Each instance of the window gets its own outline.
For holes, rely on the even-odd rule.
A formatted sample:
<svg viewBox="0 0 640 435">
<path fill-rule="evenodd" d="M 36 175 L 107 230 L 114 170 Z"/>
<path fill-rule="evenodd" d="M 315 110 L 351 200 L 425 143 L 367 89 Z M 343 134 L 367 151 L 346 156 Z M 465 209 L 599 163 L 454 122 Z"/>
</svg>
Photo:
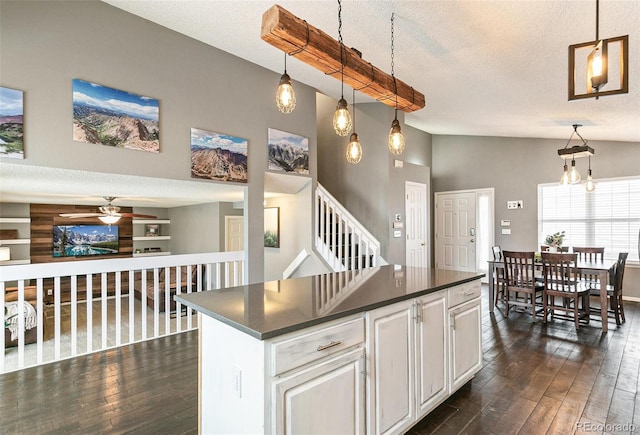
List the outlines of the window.
<svg viewBox="0 0 640 435">
<path fill-rule="evenodd" d="M 640 177 L 624 178 L 598 180 L 595 191 L 587 193 L 583 184 L 561 186 L 556 183 L 550 184 L 538 185 L 538 239 L 542 245 L 546 236 L 562 230 L 566 232 L 564 246 L 605 246 L 605 258 L 616 260 L 619 252 L 629 252 L 628 261 L 638 261 L 640 246 Z"/>
</svg>

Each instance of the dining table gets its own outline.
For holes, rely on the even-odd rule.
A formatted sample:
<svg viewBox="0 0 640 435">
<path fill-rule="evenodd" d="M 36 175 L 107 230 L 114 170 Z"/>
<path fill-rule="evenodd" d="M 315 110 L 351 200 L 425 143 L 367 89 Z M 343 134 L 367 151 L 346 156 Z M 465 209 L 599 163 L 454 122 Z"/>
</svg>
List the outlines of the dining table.
<svg viewBox="0 0 640 435">
<path fill-rule="evenodd" d="M 609 271 L 615 264 L 617 260 L 587 261 L 579 259 L 576 264 L 577 270 L 580 274 L 597 275 L 600 286 L 599 290 L 600 298 L 600 313 L 602 320 L 602 333 L 608 332 L 608 312 L 607 285 L 609 282 Z M 503 260 L 488 260 L 488 267 L 489 304 L 489 311 L 493 314 L 495 305 L 495 288 L 496 274 L 498 269 L 504 269 L 504 264 Z M 540 269 L 543 263 L 539 263 Z"/>
</svg>

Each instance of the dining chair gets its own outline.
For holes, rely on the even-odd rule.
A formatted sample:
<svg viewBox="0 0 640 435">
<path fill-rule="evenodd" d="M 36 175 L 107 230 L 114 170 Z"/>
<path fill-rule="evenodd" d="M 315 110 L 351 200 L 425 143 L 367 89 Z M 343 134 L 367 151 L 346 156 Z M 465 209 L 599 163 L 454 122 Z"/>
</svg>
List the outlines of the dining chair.
<svg viewBox="0 0 640 435">
<path fill-rule="evenodd" d="M 499 300 L 505 301 L 504 300 L 506 294 L 505 287 L 506 282 L 504 276 L 504 269 L 496 266 L 495 271 L 495 275 L 494 288 L 496 289 L 495 294 L 495 299 L 494 304 L 498 305 L 497 304 Z M 503 262 L 503 253 L 500 246 L 493 246 L 492 249 L 493 257 L 494 261 L 499 262 Z"/>
<path fill-rule="evenodd" d="M 619 253 L 618 260 L 615 264 L 610 274 L 610 284 L 607 285 L 607 294 L 609 301 L 608 313 L 613 315 L 617 326 L 619 326 L 626 321 L 623 304 L 622 293 L 624 274 L 628 252 Z M 599 297 L 600 295 L 599 287 L 590 289 L 590 295 Z M 591 311 L 600 315 L 600 310 L 598 306 L 591 310 Z"/>
<path fill-rule="evenodd" d="M 589 262 L 602 262 L 604 259 L 604 247 L 572 247 L 572 251 L 577 254 L 579 260 Z M 597 274 L 586 274 L 582 273 L 579 276 L 590 289 L 599 289 L 600 283 Z"/>
<path fill-rule="evenodd" d="M 509 311 L 511 306 L 519 306 L 530 308 L 533 321 L 542 304 L 538 302 L 538 297 L 543 295 L 543 287 L 541 283 L 535 279 L 535 269 L 534 252 L 503 251 L 504 274 L 506 294 L 504 299 L 505 305 L 505 316 L 508 317 Z M 520 293 L 525 296 L 519 297 Z"/>
<path fill-rule="evenodd" d="M 556 311 L 562 311 L 566 315 L 557 317 L 575 321 L 576 331 L 579 327 L 581 317 L 587 324 L 589 320 L 589 288 L 578 278 L 577 265 L 577 254 L 555 253 L 541 252 L 544 280 L 543 303 L 543 320 L 545 324 L 550 313 L 552 321 L 556 315 Z M 561 298 L 561 304 L 556 303 L 555 297 Z M 582 309 L 579 308 L 582 301 Z"/>
</svg>

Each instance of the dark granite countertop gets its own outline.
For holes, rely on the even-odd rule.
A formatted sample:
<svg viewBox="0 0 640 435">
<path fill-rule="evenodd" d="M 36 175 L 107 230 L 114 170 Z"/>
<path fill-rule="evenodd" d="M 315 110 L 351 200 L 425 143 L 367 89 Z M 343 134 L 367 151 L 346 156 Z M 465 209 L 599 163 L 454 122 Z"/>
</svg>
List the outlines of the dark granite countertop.
<svg viewBox="0 0 640 435">
<path fill-rule="evenodd" d="M 261 340 L 274 337 L 328 321 L 413 298 L 477 279 L 485 275 L 478 273 L 388 265 L 379 267 L 239 286 L 218 290 L 176 295 L 175 299 L 183 304 Z"/>
</svg>

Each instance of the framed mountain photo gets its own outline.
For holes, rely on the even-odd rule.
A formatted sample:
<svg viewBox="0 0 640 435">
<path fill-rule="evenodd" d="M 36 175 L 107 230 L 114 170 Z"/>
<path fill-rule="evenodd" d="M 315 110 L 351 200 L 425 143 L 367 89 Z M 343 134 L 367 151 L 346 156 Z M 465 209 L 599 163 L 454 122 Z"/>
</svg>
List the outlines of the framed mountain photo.
<svg viewBox="0 0 640 435">
<path fill-rule="evenodd" d="M 121 148 L 159 153 L 159 100 L 93 83 L 78 79 L 73 79 L 73 140 L 79 142 L 92 143 Z"/>
<path fill-rule="evenodd" d="M 270 128 L 268 130 L 268 170 L 278 172 L 295 173 L 305 175 L 309 175 L 309 139 L 295 134 Z"/>
<path fill-rule="evenodd" d="M 223 181 L 247 183 L 248 179 L 247 150 L 248 146 L 248 140 L 236 137 L 195 128 L 191 128 L 191 177 Z"/>
<path fill-rule="evenodd" d="M 4 87 L 0 87 L 0 156 L 5 157 L 19 159 L 24 159 L 24 144 L 23 140 L 24 130 L 23 126 L 24 100 L 24 92 L 19 90 Z"/>
</svg>

